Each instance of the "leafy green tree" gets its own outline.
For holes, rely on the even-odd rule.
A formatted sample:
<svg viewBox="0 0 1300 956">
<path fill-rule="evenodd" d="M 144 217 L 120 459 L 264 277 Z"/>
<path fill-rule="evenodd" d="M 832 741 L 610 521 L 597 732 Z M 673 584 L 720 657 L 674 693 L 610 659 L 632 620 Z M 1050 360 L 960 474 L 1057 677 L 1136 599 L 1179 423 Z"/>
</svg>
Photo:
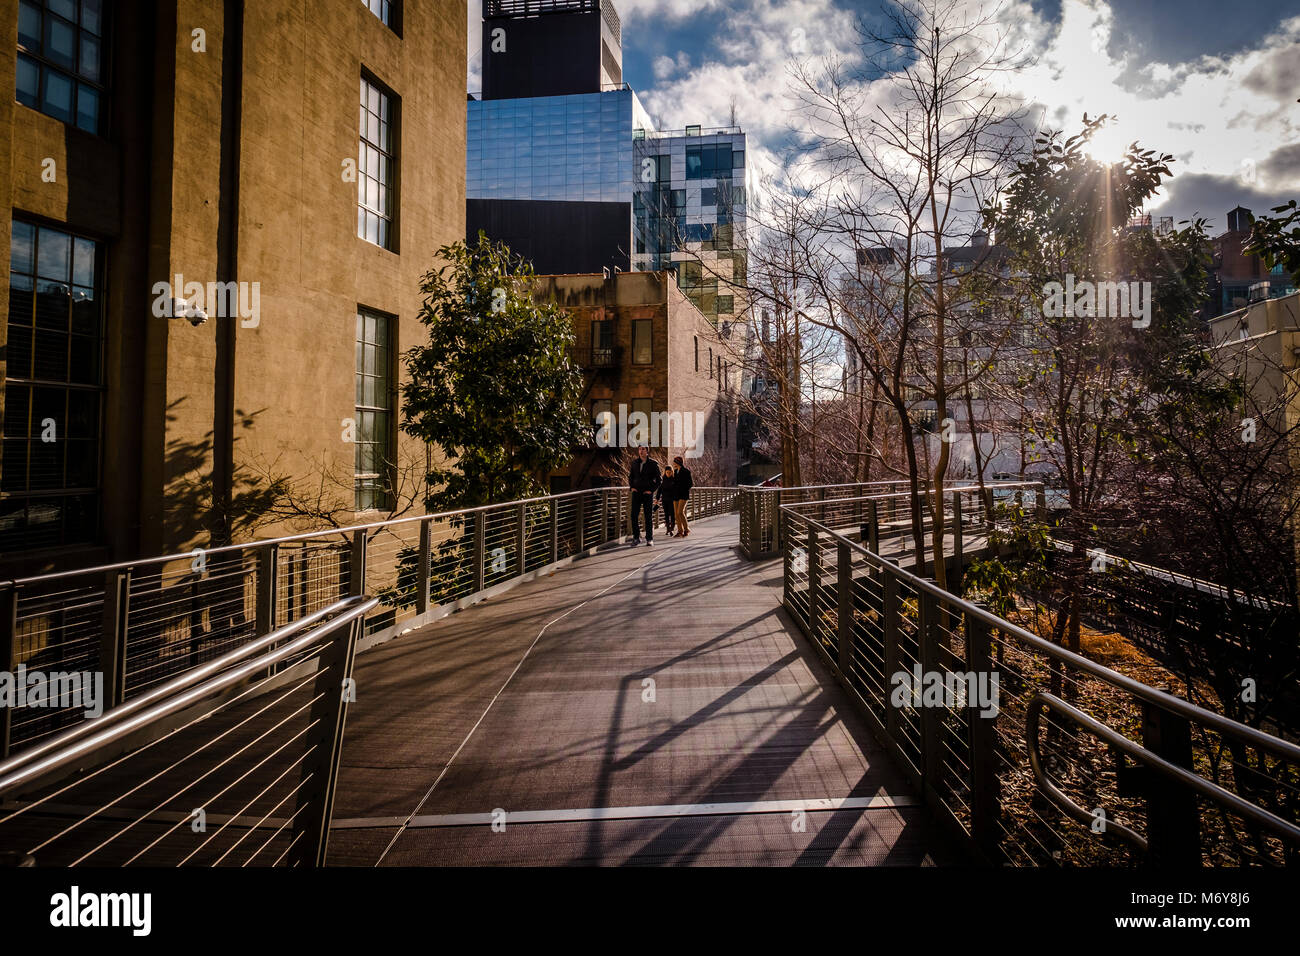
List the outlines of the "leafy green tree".
<svg viewBox="0 0 1300 956">
<path fill-rule="evenodd" d="M 571 319 L 553 304 L 536 302 L 532 267 L 481 232 L 473 245 L 456 241 L 436 252 L 444 264 L 422 277 L 423 306 L 419 317 L 429 337 L 404 354 L 409 379 L 402 385 L 402 430 L 429 445 L 437 445 L 445 455 L 426 474 L 425 508 L 431 513 L 466 509 L 545 495 L 547 473 L 569 461 L 576 447 L 591 443 L 590 426 L 580 404 L 582 374 L 571 358 L 574 336 Z M 483 511 L 450 518 L 451 527 L 460 531 L 441 542 L 432 558 L 431 596 L 436 604 L 464 596 L 473 577 L 473 520 L 487 520 Z M 397 584 L 380 596 L 390 607 L 414 604 L 418 580 L 416 550 L 408 547 L 400 552 Z M 487 580 L 518 574 L 519 555 L 509 568 L 490 571 Z M 530 507 L 524 517 L 530 529 L 545 517 Z"/>
<path fill-rule="evenodd" d="M 1271 212 L 1285 215 L 1257 217 L 1252 225 L 1251 236 L 1243 250 L 1248 254 L 1261 256 L 1270 269 L 1281 264 L 1296 283 L 1300 285 L 1300 209 L 1293 198 L 1286 204 L 1272 208 Z"/>
<path fill-rule="evenodd" d="M 532 267 L 481 232 L 473 245 L 457 242 L 437 250 L 444 265 L 425 274 L 420 287 L 425 299 L 419 317 L 429 337 L 404 355 L 409 378 L 402 386 L 402 429 L 411 436 L 440 447 L 448 457 L 428 472 L 426 506 L 431 511 L 461 509 L 544 494 L 546 475 L 569 460 L 574 448 L 590 441 L 589 425 L 580 405 L 582 374 L 571 358 L 574 336 L 571 320 L 555 305 L 535 302 Z"/>
</svg>

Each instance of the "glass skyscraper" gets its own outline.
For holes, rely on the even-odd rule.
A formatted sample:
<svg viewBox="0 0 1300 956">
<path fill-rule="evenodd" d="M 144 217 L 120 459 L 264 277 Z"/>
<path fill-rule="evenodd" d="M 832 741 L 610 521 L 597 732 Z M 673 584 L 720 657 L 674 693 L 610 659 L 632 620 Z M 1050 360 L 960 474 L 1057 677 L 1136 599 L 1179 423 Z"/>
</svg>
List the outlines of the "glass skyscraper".
<svg viewBox="0 0 1300 956">
<path fill-rule="evenodd" d="M 543 272 L 591 272 L 606 268 L 675 271 L 680 286 L 713 321 L 728 322 L 739 310 L 726 282 L 744 276 L 745 136 L 738 128 L 657 131 L 633 90 L 625 84 L 600 82 L 621 73 L 621 28 L 608 0 L 556 0 L 549 12 L 541 1 L 529 5 L 530 16 L 512 20 L 508 5 L 488 5 L 484 28 L 484 88 L 494 95 L 471 96 L 467 105 L 467 227 L 472 238 L 480 228 L 533 260 Z M 493 36 L 505 36 L 501 52 L 492 52 Z M 503 95 L 533 93 L 544 84 L 552 95 Z"/>
<path fill-rule="evenodd" d="M 546 200 L 603 202 L 631 202 L 634 184 L 633 131 L 638 114 L 646 121 L 635 95 L 629 88 L 604 92 L 498 100 L 470 100 L 468 106 L 467 197 L 475 199 Z"/>
</svg>

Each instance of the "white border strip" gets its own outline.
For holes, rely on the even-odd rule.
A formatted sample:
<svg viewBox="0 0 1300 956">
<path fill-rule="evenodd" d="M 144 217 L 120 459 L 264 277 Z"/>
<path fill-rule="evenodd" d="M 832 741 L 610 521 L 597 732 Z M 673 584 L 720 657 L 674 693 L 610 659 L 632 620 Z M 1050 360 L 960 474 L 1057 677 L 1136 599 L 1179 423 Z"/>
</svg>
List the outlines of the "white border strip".
<svg viewBox="0 0 1300 956">
<path fill-rule="evenodd" d="M 505 822 L 515 824 L 564 823 L 603 820 L 629 820 L 677 817 L 785 813 L 801 810 L 808 812 L 831 812 L 843 810 L 871 810 L 904 808 L 921 806 L 921 801 L 910 796 L 878 795 L 871 797 L 824 798 L 804 800 L 782 800 L 676 805 L 655 805 L 506 812 Z M 378 817 L 338 819 L 332 822 L 331 829 L 356 829 L 393 827 L 430 828 L 489 825 L 494 822 L 494 812 L 435 815 Z"/>
</svg>

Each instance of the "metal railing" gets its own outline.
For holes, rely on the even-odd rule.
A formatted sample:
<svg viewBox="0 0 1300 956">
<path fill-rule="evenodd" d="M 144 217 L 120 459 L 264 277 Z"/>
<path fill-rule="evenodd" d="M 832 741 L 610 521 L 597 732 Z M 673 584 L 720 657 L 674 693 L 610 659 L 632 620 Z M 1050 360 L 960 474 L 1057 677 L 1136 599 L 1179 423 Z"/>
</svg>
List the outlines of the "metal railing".
<svg viewBox="0 0 1300 956">
<path fill-rule="evenodd" d="M 378 602 L 353 596 L 229 651 L 0 763 L 0 865 L 319 866 L 324 864 L 347 707 L 355 649 L 364 617 Z"/>
<path fill-rule="evenodd" d="M 875 482 L 794 487 L 742 486 L 739 509 L 741 517 L 740 543 L 743 551 L 751 559 L 774 558 L 782 554 L 781 506 L 807 502 L 828 503 L 822 513 L 845 525 L 876 528 L 881 539 L 911 533 L 909 481 L 905 480 L 884 480 Z M 1042 513 L 1045 503 L 1041 482 L 994 481 L 984 485 L 993 492 L 995 502 L 1032 489 L 1035 495 L 1035 507 Z M 965 521 L 974 521 L 981 509 L 992 509 L 993 502 L 986 503 L 981 500 L 976 508 L 966 510 Z M 960 488 L 967 495 L 977 487 L 967 482 L 945 481 L 945 490 Z M 920 499 L 927 522 L 930 503 L 923 489 Z"/>
<path fill-rule="evenodd" d="M 103 673 L 106 708 L 114 707 L 276 629 L 353 595 L 374 594 L 380 603 L 366 613 L 366 646 L 433 620 L 605 544 L 621 540 L 630 530 L 630 496 L 626 488 L 603 488 L 294 535 L 267 540 L 0 582 L 0 670 Z M 0 759 L 82 721 L 77 708 L 0 708 Z M 697 487 L 692 491 L 687 516 L 697 520 L 734 510 L 738 489 Z"/>
<path fill-rule="evenodd" d="M 942 823 L 986 860 L 1019 865 L 1162 863 L 1199 865 L 1290 864 L 1300 858 L 1300 748 L 1096 663 L 952 593 L 884 558 L 863 541 L 852 502 L 783 504 L 784 605 Z"/>
</svg>

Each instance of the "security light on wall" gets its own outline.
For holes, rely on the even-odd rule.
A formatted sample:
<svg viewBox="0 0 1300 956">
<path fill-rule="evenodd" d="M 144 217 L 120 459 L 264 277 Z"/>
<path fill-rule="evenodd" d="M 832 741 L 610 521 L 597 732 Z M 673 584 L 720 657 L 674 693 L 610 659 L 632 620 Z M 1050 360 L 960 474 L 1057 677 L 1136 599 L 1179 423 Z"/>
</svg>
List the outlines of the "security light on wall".
<svg viewBox="0 0 1300 956">
<path fill-rule="evenodd" d="M 192 326 L 197 327 L 207 321 L 208 317 L 207 313 L 200 308 L 191 305 L 183 299 L 172 298 L 170 316 L 174 318 L 185 318 Z"/>
</svg>

